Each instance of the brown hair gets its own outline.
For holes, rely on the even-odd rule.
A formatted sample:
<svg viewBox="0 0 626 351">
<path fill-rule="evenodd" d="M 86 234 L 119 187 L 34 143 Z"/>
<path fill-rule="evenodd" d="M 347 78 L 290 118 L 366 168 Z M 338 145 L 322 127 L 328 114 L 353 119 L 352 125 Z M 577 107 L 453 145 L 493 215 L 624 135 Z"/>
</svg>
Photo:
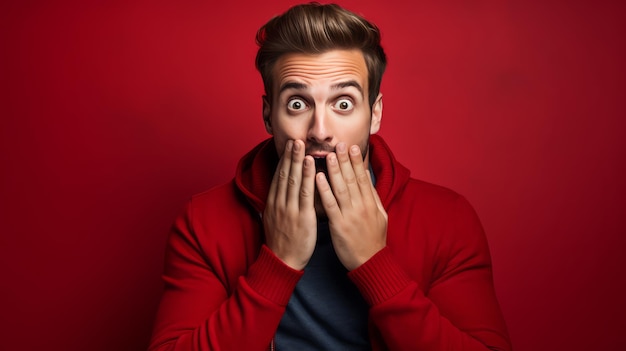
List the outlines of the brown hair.
<svg viewBox="0 0 626 351">
<path fill-rule="evenodd" d="M 273 18 L 260 28 L 256 36 L 256 41 L 259 46 L 256 58 L 256 66 L 262 77 L 266 94 L 271 102 L 272 84 L 272 71 L 275 63 L 282 55 L 291 53 L 319 54 L 334 49 L 360 49 L 363 53 L 368 71 L 368 81 L 369 101 L 372 106 L 379 92 L 383 74 L 386 66 L 386 57 L 383 49 L 380 44 L 380 33 L 377 27 L 360 16 L 344 9 L 336 4 L 321 4 L 313 2 L 292 7 L 283 14 Z"/>
</svg>

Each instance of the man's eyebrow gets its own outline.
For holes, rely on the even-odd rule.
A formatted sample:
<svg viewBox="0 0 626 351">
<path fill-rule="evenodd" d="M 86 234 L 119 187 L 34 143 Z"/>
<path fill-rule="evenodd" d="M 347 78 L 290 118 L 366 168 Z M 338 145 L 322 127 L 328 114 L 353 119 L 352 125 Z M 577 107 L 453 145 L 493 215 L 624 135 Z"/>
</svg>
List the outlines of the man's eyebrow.
<svg viewBox="0 0 626 351">
<path fill-rule="evenodd" d="M 349 87 L 355 87 L 363 96 L 363 89 L 361 85 L 357 81 L 353 80 L 349 80 L 347 81 L 338 83 L 331 86 L 331 89 L 338 90 Z M 281 85 L 279 90 L 279 94 L 286 90 L 290 89 L 297 90 L 305 90 L 309 87 L 305 84 L 297 82 L 286 82 Z"/>
<path fill-rule="evenodd" d="M 288 89 L 301 90 L 305 90 L 309 87 L 308 86 L 302 83 L 294 82 L 286 82 L 281 85 L 279 90 L 279 94 Z"/>
<path fill-rule="evenodd" d="M 349 87 L 355 87 L 363 96 L 363 89 L 361 85 L 356 81 L 354 80 L 348 80 L 350 81 L 341 82 L 336 84 L 331 87 L 331 89 L 336 90 L 337 90 Z"/>
</svg>

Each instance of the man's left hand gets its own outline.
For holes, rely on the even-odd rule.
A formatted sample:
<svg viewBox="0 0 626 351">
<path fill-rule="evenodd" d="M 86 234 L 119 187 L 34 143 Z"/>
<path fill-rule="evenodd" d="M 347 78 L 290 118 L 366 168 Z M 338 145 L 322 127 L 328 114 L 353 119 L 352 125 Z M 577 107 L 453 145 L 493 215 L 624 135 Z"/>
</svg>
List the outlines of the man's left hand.
<svg viewBox="0 0 626 351">
<path fill-rule="evenodd" d="M 348 270 L 352 270 L 363 264 L 386 245 L 387 214 L 373 185 L 369 171 L 365 167 L 360 148 L 356 145 L 351 146 L 349 153 L 345 143 L 339 143 L 336 147 L 336 153 L 330 153 L 327 157 L 327 166 L 330 185 L 323 173 L 317 173 L 316 178 L 316 183 L 323 207 L 329 220 L 329 226 L 334 249 L 339 259 Z"/>
</svg>

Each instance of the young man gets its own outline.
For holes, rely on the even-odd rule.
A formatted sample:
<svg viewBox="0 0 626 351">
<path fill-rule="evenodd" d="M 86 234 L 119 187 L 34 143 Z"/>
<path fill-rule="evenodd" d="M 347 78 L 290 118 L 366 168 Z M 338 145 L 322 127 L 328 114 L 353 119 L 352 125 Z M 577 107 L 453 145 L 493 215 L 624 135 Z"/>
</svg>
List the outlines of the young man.
<svg viewBox="0 0 626 351">
<path fill-rule="evenodd" d="M 494 292 L 489 251 L 479 220 L 466 200 L 452 191 L 410 178 L 408 170 L 396 161 L 383 139 L 375 135 L 380 126 L 383 106 L 379 89 L 386 62 L 377 28 L 362 18 L 335 5 L 306 4 L 295 7 L 268 22 L 258 33 L 257 65 L 264 82 L 263 112 L 265 127 L 273 137 L 257 146 L 240 160 L 234 181 L 193 197 L 184 213 L 176 222 L 168 243 L 164 276 L 165 286 L 150 350 L 395 350 L 510 350 L 509 338 Z"/>
</svg>

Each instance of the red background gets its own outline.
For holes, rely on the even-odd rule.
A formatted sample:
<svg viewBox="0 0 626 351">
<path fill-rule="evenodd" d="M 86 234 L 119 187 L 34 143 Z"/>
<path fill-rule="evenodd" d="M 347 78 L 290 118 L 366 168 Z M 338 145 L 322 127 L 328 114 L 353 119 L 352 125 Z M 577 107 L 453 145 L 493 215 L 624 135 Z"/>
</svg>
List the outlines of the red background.
<svg viewBox="0 0 626 351">
<path fill-rule="evenodd" d="M 160 294 L 163 251 L 168 228 L 188 197 L 231 178 L 238 157 L 266 136 L 261 122 L 261 81 L 253 66 L 255 30 L 270 17 L 285 10 L 290 1 L 171 2 L 17 1 L 0 5 L 1 28 L 0 221 L 2 228 L 0 236 L 0 348 L 7 350 L 145 350 Z M 447 186 L 469 197 L 482 219 L 492 250 L 497 291 L 516 350 L 580 350 L 625 349 L 626 313 L 624 278 L 626 161 L 624 5 L 618 1 L 341 1 L 380 25 L 390 64 L 383 85 L 385 108 L 381 133 L 415 177 Z"/>
</svg>

